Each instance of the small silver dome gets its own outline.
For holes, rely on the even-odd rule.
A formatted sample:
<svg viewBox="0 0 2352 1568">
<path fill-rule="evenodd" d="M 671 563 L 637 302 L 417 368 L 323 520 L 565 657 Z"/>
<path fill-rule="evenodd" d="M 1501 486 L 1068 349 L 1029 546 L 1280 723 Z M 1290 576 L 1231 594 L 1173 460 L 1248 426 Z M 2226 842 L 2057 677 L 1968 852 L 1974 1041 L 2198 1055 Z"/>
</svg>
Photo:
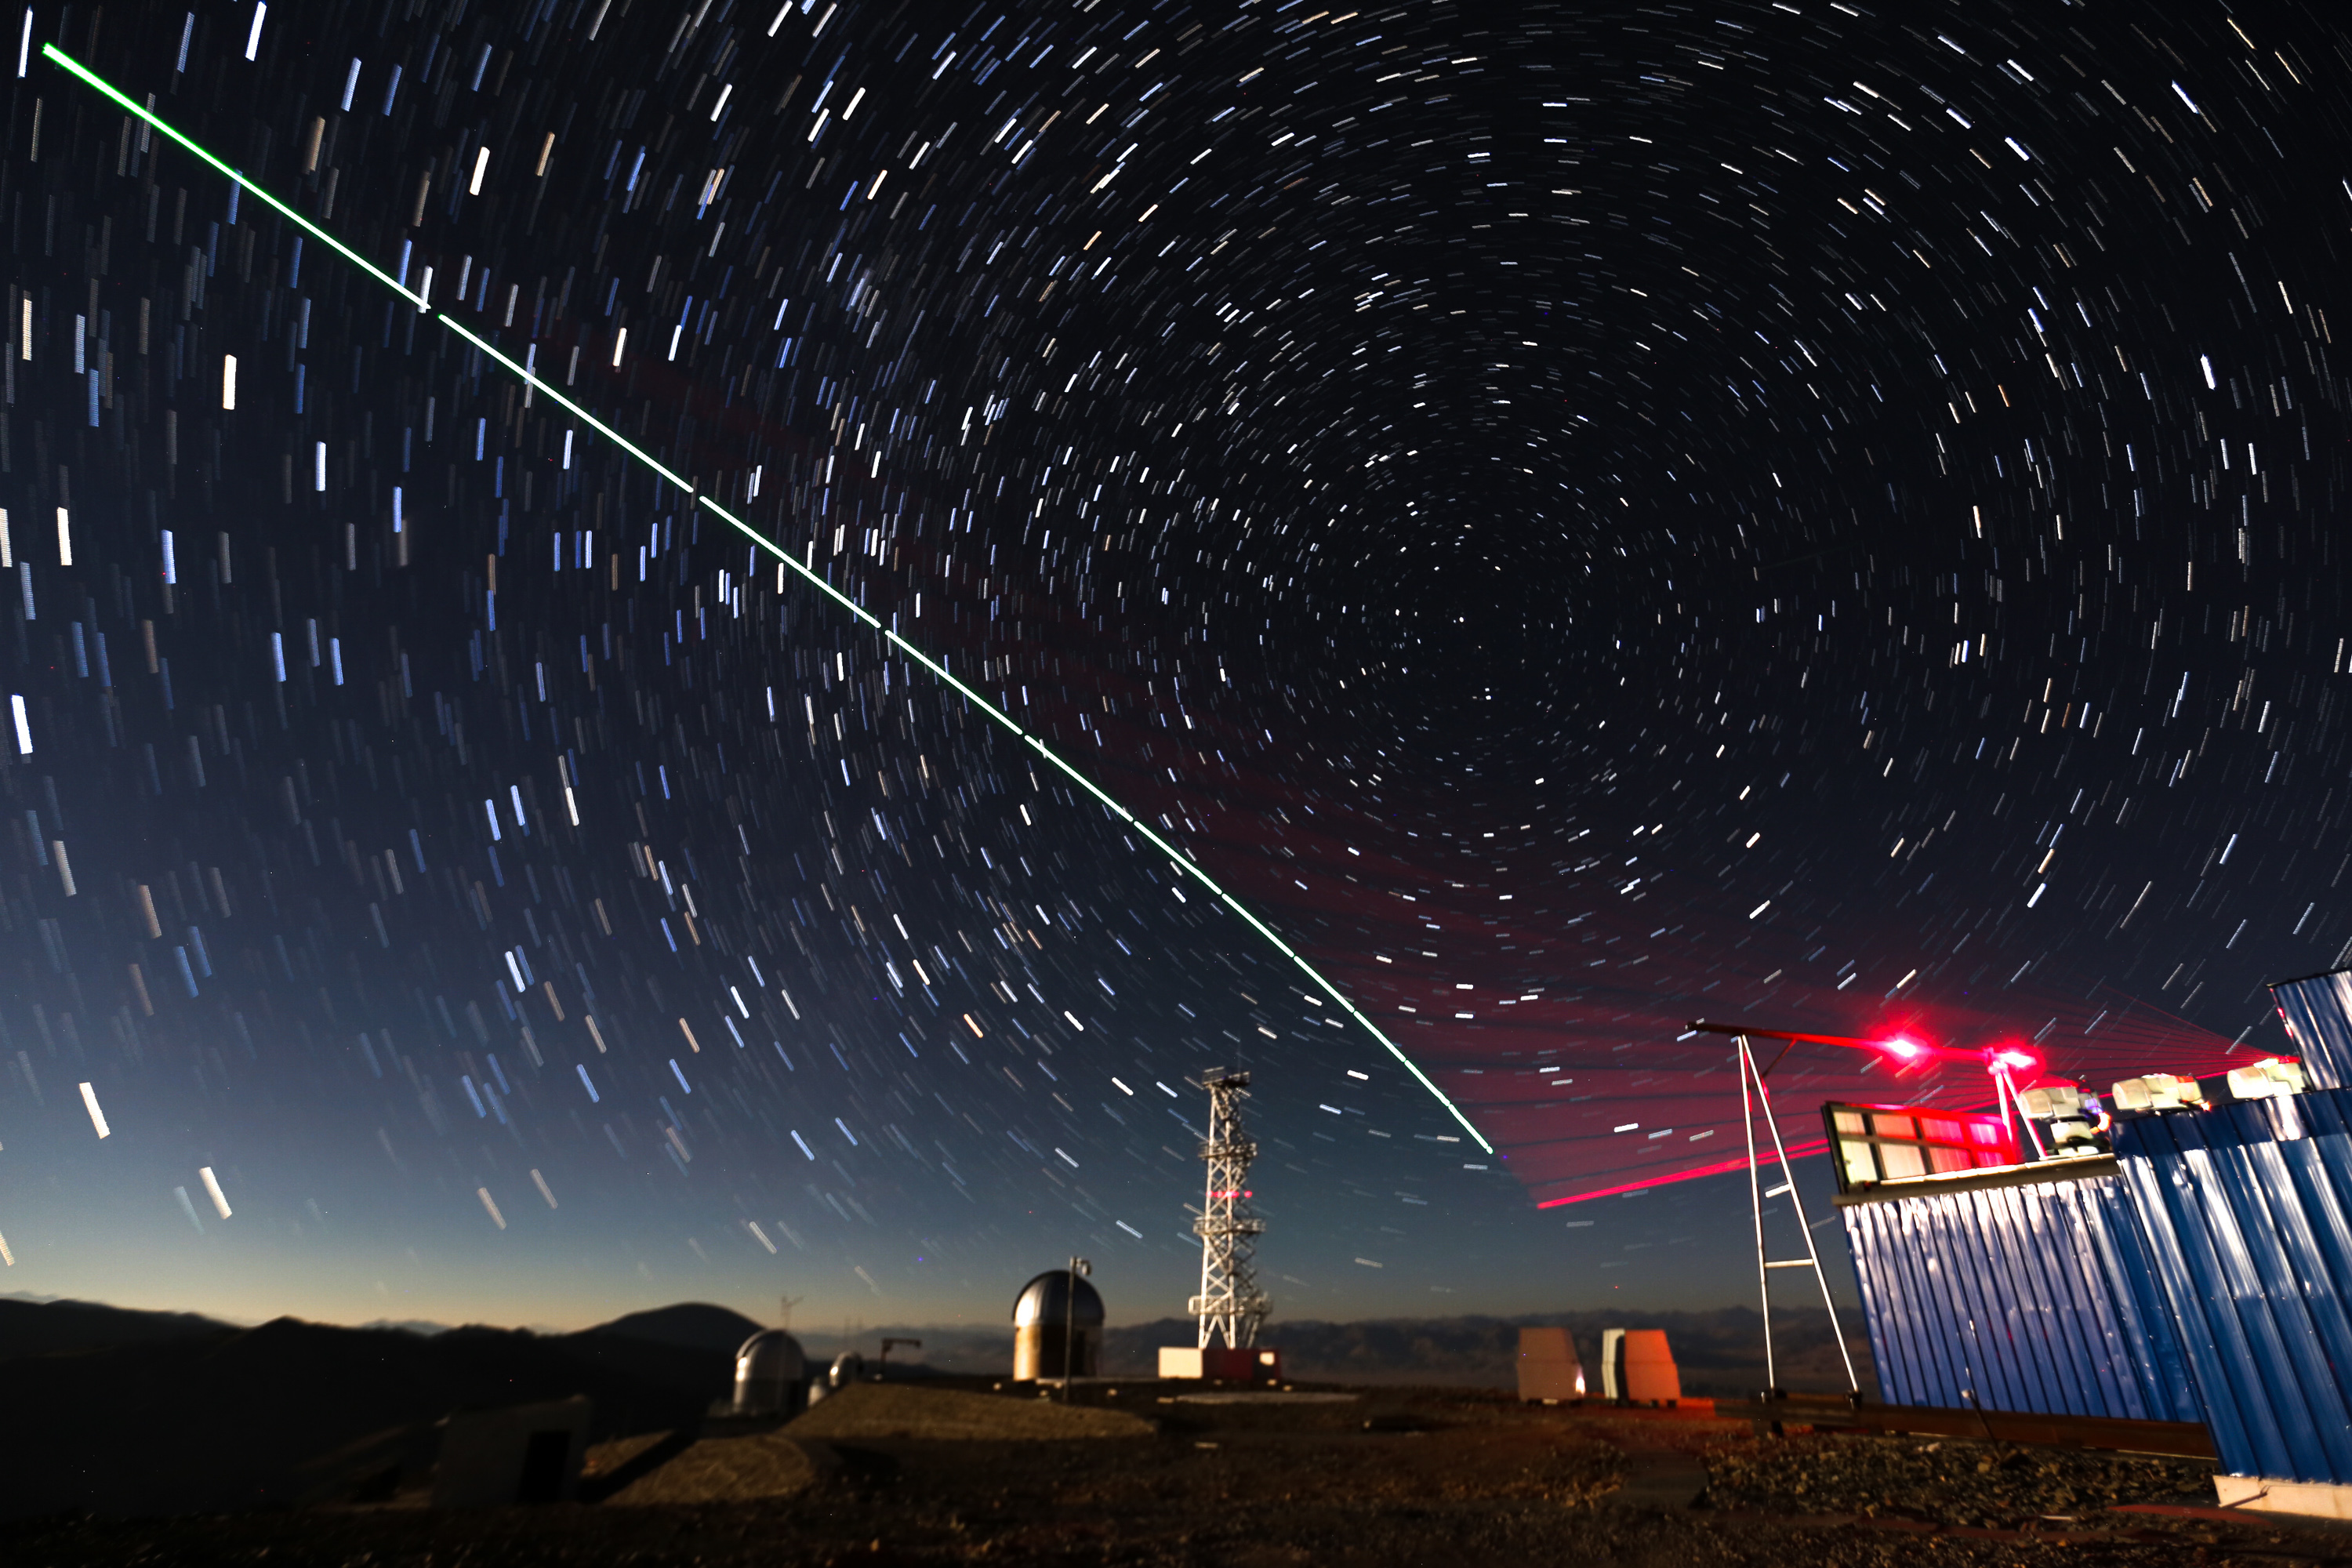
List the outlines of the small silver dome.
<svg viewBox="0 0 2352 1568">
<path fill-rule="evenodd" d="M 772 1329 L 755 1333 L 744 1342 L 736 1354 L 734 1407 L 737 1415 L 790 1414 L 798 1408 L 802 1399 L 807 1367 L 802 1347 L 789 1332 Z"/>
<path fill-rule="evenodd" d="M 1105 1321 L 1105 1309 L 1098 1294 L 1087 1280 L 1066 1270 L 1053 1270 L 1036 1276 L 1022 1289 L 1014 1303 L 1013 1321 L 1016 1329 L 1034 1325 L 1060 1328 L 1071 1322 L 1082 1327 L 1100 1327 Z"/>
<path fill-rule="evenodd" d="M 764 1330 L 746 1339 L 736 1353 L 738 1381 L 749 1378 L 762 1380 L 796 1380 L 804 1375 L 806 1362 L 802 1346 L 790 1333 L 779 1329 Z"/>
</svg>

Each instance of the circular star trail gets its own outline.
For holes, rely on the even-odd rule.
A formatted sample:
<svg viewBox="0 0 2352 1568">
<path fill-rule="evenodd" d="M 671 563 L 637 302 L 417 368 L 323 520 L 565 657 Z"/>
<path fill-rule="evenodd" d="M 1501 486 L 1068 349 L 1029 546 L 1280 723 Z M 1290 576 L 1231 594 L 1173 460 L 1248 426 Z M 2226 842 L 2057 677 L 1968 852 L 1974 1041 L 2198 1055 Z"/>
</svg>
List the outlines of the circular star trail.
<svg viewBox="0 0 2352 1568">
<path fill-rule="evenodd" d="M 33 6 L 22 29 L 0 183 L 9 278 L 0 453 L 8 611 L 0 1227 L 26 1277 L 100 1289 L 135 1266 L 352 1282 L 350 1306 L 491 1269 L 483 1307 L 654 1279 L 809 1277 L 849 1304 L 982 1300 L 1021 1257 L 1087 1247 L 1180 1290 L 1202 1070 L 1255 1073 L 1271 1210 L 1303 1291 L 1443 1276 L 1463 1237 L 1598 1194 L 1705 1180 L 1740 1142 L 1717 1021 L 2031 1049 L 2045 1070 L 2090 1083 L 2283 1047 L 2262 983 L 2326 967 L 2346 946 L 2339 403 L 2330 319 L 2347 223 L 2343 38 L 2320 12 L 1761 6 L 1039 6 L 562 0 L 509 8 L 392 3 L 310 9 Z M 1775 1076 L 1794 1126 L 1824 1097 L 1988 1102 L 1980 1076 L 1803 1047 Z M 233 180 L 42 54 L 47 45 L 213 153 Z M 1338 988 L 1339 1000 L 1167 856 L 1174 845 Z M 1127 818 L 975 706 L 992 704 L 1133 815 Z"/>
</svg>

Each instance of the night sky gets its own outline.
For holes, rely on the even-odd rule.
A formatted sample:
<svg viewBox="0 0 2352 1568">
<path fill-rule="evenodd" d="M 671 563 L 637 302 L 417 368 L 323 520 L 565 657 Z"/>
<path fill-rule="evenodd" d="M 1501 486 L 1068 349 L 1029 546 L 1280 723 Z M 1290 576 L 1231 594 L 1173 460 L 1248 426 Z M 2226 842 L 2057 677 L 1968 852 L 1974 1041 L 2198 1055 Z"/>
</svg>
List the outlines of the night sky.
<svg viewBox="0 0 2352 1568">
<path fill-rule="evenodd" d="M 22 23 L 0 176 L 6 273 L 0 890 L 0 1286 L 221 1313 L 574 1324 L 683 1297 L 835 1322 L 997 1321 L 1027 1276 L 1084 1252 L 1119 1321 L 1181 1313 L 1207 1068 L 1253 1071 L 1265 1284 L 1296 1317 L 1729 1302 L 1753 1288 L 1729 1049 L 1694 1017 L 2030 1051 L 2089 1085 L 2285 1048 L 2263 983 L 2328 968 L 2352 938 L 2340 408 L 2352 39 L 2297 7 L 1759 5 L 940 5 L 737 0 L 57 6 Z M 1791 1140 L 1817 1146 L 1823 1099 L 1988 1104 L 1982 1071 L 1807 1046 L 1774 1071 Z M 52 43 L 243 174 L 243 187 L 42 54 Z"/>
</svg>

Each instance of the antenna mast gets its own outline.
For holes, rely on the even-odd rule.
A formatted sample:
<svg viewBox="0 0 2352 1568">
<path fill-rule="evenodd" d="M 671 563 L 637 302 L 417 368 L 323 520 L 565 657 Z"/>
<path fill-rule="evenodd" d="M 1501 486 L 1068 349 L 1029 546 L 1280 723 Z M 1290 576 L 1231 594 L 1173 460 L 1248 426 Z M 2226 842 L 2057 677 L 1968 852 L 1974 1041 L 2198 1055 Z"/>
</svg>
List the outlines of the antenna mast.
<svg viewBox="0 0 2352 1568">
<path fill-rule="evenodd" d="M 1228 1348 L 1253 1347 L 1260 1326 L 1271 1311 L 1271 1302 L 1258 1289 L 1251 1265 L 1255 1237 L 1264 1231 L 1264 1221 L 1250 1212 L 1247 1175 L 1257 1149 L 1241 1124 L 1241 1102 L 1248 1097 L 1249 1073 L 1212 1069 L 1200 1082 L 1211 1096 L 1209 1134 L 1199 1149 L 1206 1169 L 1204 1205 L 1192 1228 L 1203 1239 L 1201 1291 L 1187 1305 L 1199 1319 L 1199 1346 L 1206 1350 L 1220 1334 Z"/>
</svg>

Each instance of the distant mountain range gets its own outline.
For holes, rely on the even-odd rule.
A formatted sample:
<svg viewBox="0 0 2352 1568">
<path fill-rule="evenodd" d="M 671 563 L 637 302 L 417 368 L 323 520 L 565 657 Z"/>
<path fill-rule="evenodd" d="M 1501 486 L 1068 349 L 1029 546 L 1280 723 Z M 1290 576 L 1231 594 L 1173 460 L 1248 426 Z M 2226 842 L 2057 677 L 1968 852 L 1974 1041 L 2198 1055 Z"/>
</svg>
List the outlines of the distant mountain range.
<svg viewBox="0 0 2352 1568">
<path fill-rule="evenodd" d="M 403 1331 L 425 1337 L 430 1337 L 448 1331 L 454 1326 L 432 1321 L 376 1319 L 354 1326 L 362 1330 Z"/>
<path fill-rule="evenodd" d="M 1763 1384 L 1761 1318 L 1750 1308 L 1695 1312 L 1587 1312 L 1386 1320 L 1343 1323 L 1309 1320 L 1275 1321 L 1263 1337 L 1282 1349 L 1289 1375 L 1318 1381 L 1508 1387 L 1514 1383 L 1517 1328 L 1537 1325 L 1569 1327 L 1596 1384 L 1601 1332 L 1611 1326 L 1665 1329 L 1688 1394 L 1742 1397 Z M 0 1359 L 233 1334 L 239 1329 L 199 1315 L 137 1310 L 75 1301 L 0 1298 Z M 415 1337 L 510 1334 L 588 1353 L 606 1342 L 637 1342 L 723 1358 L 764 1325 L 729 1309 L 703 1303 L 681 1303 L 629 1314 L 575 1334 L 537 1334 L 416 1321 L 376 1321 L 344 1333 L 401 1332 Z M 851 1342 L 816 1329 L 800 1334 L 812 1361 L 828 1361 L 840 1349 L 854 1348 L 874 1360 L 883 1335 L 922 1341 L 919 1352 L 899 1352 L 906 1373 L 991 1375 L 1010 1372 L 1011 1329 L 917 1325 L 872 1329 Z M 1790 1311 L 1780 1319 L 1777 1345 L 1780 1382 L 1788 1388 L 1833 1391 L 1845 1382 L 1824 1318 L 1815 1311 Z M 1105 1338 L 1103 1369 L 1118 1375 L 1150 1375 L 1160 1346 L 1192 1343 L 1196 1331 L 1190 1319 L 1109 1328 Z M 1865 1388 L 1873 1386 L 1867 1345 L 1857 1320 L 1848 1320 L 1849 1346 Z"/>
<path fill-rule="evenodd" d="M 15 1293 L 0 1296 L 0 1358 L 200 1337 L 249 1327 L 196 1314 L 121 1308 L 65 1299 Z M 703 1303 L 682 1303 L 628 1314 L 576 1333 L 639 1341 L 723 1353 L 730 1357 L 741 1342 L 765 1326 L 731 1310 Z M 425 1320 L 376 1320 L 354 1326 L 352 1331 L 395 1331 L 427 1338 L 459 1331 L 456 1326 Z M 545 1340 L 576 1337 L 559 1330 L 485 1330 L 474 1324 L 475 1331 L 525 1332 Z"/>
<path fill-rule="evenodd" d="M 1511 1388 L 1516 1384 L 1518 1329 L 1533 1325 L 1569 1328 L 1594 1393 L 1600 1390 L 1599 1360 L 1601 1333 L 1609 1328 L 1663 1329 L 1676 1360 L 1685 1394 L 1696 1397 L 1746 1397 L 1765 1386 L 1762 1318 L 1751 1308 L 1737 1307 L 1704 1311 L 1644 1312 L 1599 1311 L 1353 1322 L 1275 1321 L 1262 1334 L 1263 1342 L 1282 1348 L 1286 1373 L 1295 1378 L 1357 1384 L 1431 1384 Z M 1786 1310 L 1775 1319 L 1775 1357 L 1780 1385 L 1793 1390 L 1843 1393 L 1849 1385 L 1825 1315 L 1816 1311 Z M 1104 1356 L 1108 1367 L 1154 1367 L 1157 1345 L 1194 1343 L 1196 1331 L 1192 1320 L 1168 1320 L 1150 1325 L 1108 1331 Z M 1867 1342 L 1857 1313 L 1841 1320 L 1864 1388 L 1875 1389 Z"/>
<path fill-rule="evenodd" d="M 1286 1373 L 1294 1379 L 1372 1384 L 1427 1384 L 1508 1388 L 1515 1386 L 1518 1329 L 1526 1325 L 1570 1328 L 1597 1394 L 1601 1333 L 1610 1327 L 1664 1329 L 1675 1355 L 1685 1393 L 1693 1396 L 1748 1396 L 1764 1385 L 1762 1320 L 1752 1308 L 1687 1312 L 1602 1311 L 1388 1320 L 1351 1322 L 1277 1320 L 1265 1328 L 1262 1342 L 1282 1349 Z M 870 1329 L 857 1346 L 870 1358 L 882 1335 L 921 1339 L 921 1366 L 940 1373 L 1003 1375 L 1012 1366 L 1011 1330 L 914 1326 Z M 1790 1310 L 1776 1320 L 1776 1362 L 1780 1385 L 1794 1390 L 1843 1393 L 1848 1384 L 1822 1313 Z M 1194 1344 L 1198 1334 L 1193 1320 L 1168 1319 L 1144 1324 L 1110 1327 L 1105 1333 L 1102 1366 L 1107 1374 L 1147 1376 L 1155 1373 L 1159 1347 Z M 1874 1389 L 1867 1344 L 1857 1313 L 1842 1320 L 1864 1388 Z M 835 1339 L 813 1330 L 802 1337 L 813 1358 L 830 1358 Z"/>
</svg>

